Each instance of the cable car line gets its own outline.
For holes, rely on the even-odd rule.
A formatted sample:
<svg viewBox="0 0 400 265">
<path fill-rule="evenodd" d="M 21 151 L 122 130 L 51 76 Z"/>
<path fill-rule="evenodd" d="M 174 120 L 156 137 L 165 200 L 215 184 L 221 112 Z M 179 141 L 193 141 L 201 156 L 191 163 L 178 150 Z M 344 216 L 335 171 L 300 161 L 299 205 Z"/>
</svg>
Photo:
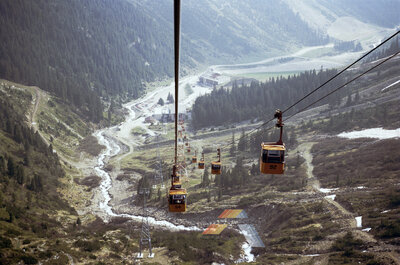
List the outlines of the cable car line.
<svg viewBox="0 0 400 265">
<path fill-rule="evenodd" d="M 177 153 L 178 133 L 178 120 L 179 114 L 178 116 L 179 88 L 179 59 L 180 37 L 180 0 L 174 0 L 174 53 L 175 87 L 175 167 L 177 163 Z"/>
<path fill-rule="evenodd" d="M 384 41 L 368 52 L 349 65 L 336 74 L 319 86 L 288 107 L 284 110 L 281 112 L 284 113 L 288 111 L 288 110 L 292 108 L 296 105 L 301 102 L 308 97 L 317 91 L 331 81 L 336 78 L 341 74 L 360 61 L 377 49 L 393 38 L 400 33 L 400 31 L 398 31 L 392 35 Z"/>
<path fill-rule="evenodd" d="M 276 143 L 272 142 L 265 143 L 261 143 L 260 170 L 261 173 L 266 174 L 283 174 L 285 165 L 284 157 L 286 149 L 284 144 L 282 140 L 283 128 L 282 116 L 283 112 L 278 109 L 273 117 L 278 119 L 276 126 L 280 128 L 280 139 Z M 299 113 L 336 92 L 342 88 L 353 82 L 384 63 L 398 55 L 400 51 L 398 51 L 390 56 L 353 78 L 348 81 L 344 84 L 331 91 L 295 113 L 288 117 L 285 121 L 286 121 L 294 116 Z M 266 130 L 268 131 L 274 127 L 272 127 Z M 249 141 L 250 137 L 246 140 Z"/>
<path fill-rule="evenodd" d="M 180 18 L 181 0 L 174 0 L 174 50 L 175 90 L 175 142 L 174 163 L 172 171 L 171 180 L 171 188 L 169 189 L 168 196 L 169 212 L 186 212 L 187 199 L 186 201 L 187 194 L 186 189 L 182 188 L 180 180 L 180 176 L 177 172 L 178 168 L 178 123 L 179 115 L 178 111 L 179 93 L 179 61 L 180 39 Z M 182 133 L 180 130 L 180 135 L 182 138 Z"/>
<path fill-rule="evenodd" d="M 288 111 L 333 80 L 360 61 L 389 41 L 400 33 L 398 30 L 397 32 L 340 71 L 323 83 L 283 110 L 284 111 L 277 110 L 273 118 L 263 123 L 238 139 L 239 141 L 245 137 L 248 136 L 266 126 L 275 118 L 279 119 L 275 126 L 280 127 L 280 139 L 276 143 L 272 142 L 261 144 L 260 171 L 266 174 L 283 174 L 284 170 L 284 157 L 285 147 L 282 138 L 283 129 L 282 114 Z M 180 176 L 177 172 L 178 168 L 178 127 L 179 111 L 178 107 L 179 97 L 179 67 L 180 35 L 180 18 L 181 0 L 174 0 L 174 43 L 175 97 L 175 146 L 173 172 L 171 178 L 171 187 L 168 193 L 169 212 L 182 212 L 186 211 L 186 200 L 187 194 L 186 189 L 182 188 L 180 180 Z M 396 53 L 380 62 L 366 71 L 362 73 L 333 90 L 324 96 L 318 99 L 285 119 L 286 121 L 299 113 L 303 111 L 361 77 L 397 55 L 400 51 Z M 212 174 L 221 174 L 221 149 L 217 148 L 218 160 L 211 163 Z M 202 157 L 198 164 L 199 169 L 204 169 L 204 153 L 202 153 Z M 190 152 L 190 146 L 186 140 L 187 151 Z M 186 134 L 181 144 L 185 147 Z M 183 120 L 181 125 L 183 131 Z M 273 128 L 271 126 L 267 131 Z M 251 140 L 248 137 L 247 141 Z"/>
<path fill-rule="evenodd" d="M 284 174 L 285 163 L 284 158 L 286 149 L 282 139 L 283 135 L 283 127 L 284 125 L 282 119 L 282 111 L 276 110 L 275 115 L 274 113 L 274 118 L 277 118 L 277 122 L 275 126 L 280 128 L 280 139 L 276 142 L 265 142 L 267 143 L 262 142 L 261 145 L 260 168 L 260 172 L 264 174 Z"/>
<path fill-rule="evenodd" d="M 396 56 L 400 53 L 400 50 L 389 57 L 386 58 L 382 61 L 376 65 L 365 71 L 352 79 L 348 81 L 344 84 L 338 87 L 324 96 L 315 101 L 311 103 L 305 107 L 301 109 L 284 120 L 286 121 L 301 112 L 302 112 L 307 109 L 311 106 L 315 104 L 329 96 L 335 92 L 346 86 L 356 80 L 374 69 L 378 67 L 382 64 Z"/>
<path fill-rule="evenodd" d="M 301 102 L 308 97 L 327 84 L 361 60 L 386 43 L 400 33 L 400 31 L 393 34 L 388 38 L 352 63 L 342 70 L 313 90 L 282 111 L 282 114 L 286 112 Z M 359 76 L 351 80 L 344 85 L 334 90 L 330 93 L 310 104 L 306 107 L 296 112 L 289 117 L 285 119 L 285 121 L 299 113 L 330 95 L 334 92 L 340 89 L 346 85 L 354 81 L 363 75 L 377 67 L 398 54 L 398 52 L 393 55 L 387 58 L 386 59 L 370 69 Z M 249 132 L 240 137 L 237 141 L 252 134 L 260 129 L 264 127 L 276 118 L 272 118 L 267 121 L 263 123 L 259 126 L 253 129 Z M 273 126 L 269 128 L 266 130 L 269 131 L 276 126 Z M 226 148 L 231 146 L 229 144 Z"/>
</svg>

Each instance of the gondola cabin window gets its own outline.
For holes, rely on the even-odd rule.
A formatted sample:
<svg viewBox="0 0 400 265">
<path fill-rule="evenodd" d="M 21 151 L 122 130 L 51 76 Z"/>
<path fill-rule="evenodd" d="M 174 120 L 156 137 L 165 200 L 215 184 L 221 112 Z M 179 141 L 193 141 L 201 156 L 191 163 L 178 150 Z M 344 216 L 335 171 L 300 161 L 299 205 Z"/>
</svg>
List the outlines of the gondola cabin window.
<svg viewBox="0 0 400 265">
<path fill-rule="evenodd" d="M 171 195 L 170 198 L 172 202 L 172 204 L 184 204 L 185 202 L 185 195 Z"/>
<path fill-rule="evenodd" d="M 264 163 L 282 163 L 284 160 L 284 151 L 280 150 L 265 150 L 264 148 L 263 153 L 263 159 L 262 159 Z"/>
<path fill-rule="evenodd" d="M 221 165 L 217 164 L 212 164 L 212 169 L 215 170 L 220 170 L 221 169 Z"/>
</svg>

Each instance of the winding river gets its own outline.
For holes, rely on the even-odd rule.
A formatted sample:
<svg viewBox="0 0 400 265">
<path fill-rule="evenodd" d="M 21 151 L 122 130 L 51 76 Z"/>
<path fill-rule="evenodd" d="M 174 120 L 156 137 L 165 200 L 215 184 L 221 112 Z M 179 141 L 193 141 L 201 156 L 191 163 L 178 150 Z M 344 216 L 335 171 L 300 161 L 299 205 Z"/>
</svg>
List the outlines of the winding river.
<svg viewBox="0 0 400 265">
<path fill-rule="evenodd" d="M 95 170 L 98 175 L 101 176 L 102 180 L 100 187 L 103 196 L 102 200 L 99 204 L 99 208 L 107 214 L 107 216 L 114 217 L 122 217 L 131 219 L 137 221 L 142 221 L 142 216 L 128 214 L 126 213 L 121 214 L 115 213 L 110 205 L 111 197 L 109 191 L 112 185 L 112 180 L 110 174 L 104 170 L 104 167 L 109 158 L 118 154 L 121 150 L 120 146 L 118 145 L 116 141 L 111 138 L 105 136 L 106 132 L 104 129 L 97 132 L 95 134 L 100 144 L 106 147 L 104 151 L 100 155 L 97 161 L 97 166 L 95 166 Z M 148 220 L 151 225 L 162 227 L 172 231 L 179 231 L 183 230 L 190 231 L 200 231 L 201 229 L 195 226 L 188 227 L 181 225 L 176 225 L 170 222 L 164 220 L 160 221 L 152 217 L 148 217 Z"/>
</svg>

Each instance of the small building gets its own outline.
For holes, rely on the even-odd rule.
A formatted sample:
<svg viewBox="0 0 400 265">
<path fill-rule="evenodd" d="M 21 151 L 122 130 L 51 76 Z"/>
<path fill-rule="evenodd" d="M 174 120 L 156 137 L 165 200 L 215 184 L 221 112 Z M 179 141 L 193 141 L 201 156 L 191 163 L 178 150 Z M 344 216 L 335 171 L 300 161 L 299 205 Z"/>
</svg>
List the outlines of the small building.
<svg viewBox="0 0 400 265">
<path fill-rule="evenodd" d="M 203 75 L 199 77 L 199 79 L 198 83 L 201 85 L 212 87 L 216 86 L 218 85 L 218 81 L 215 79 L 217 76 L 217 74 L 212 74 L 214 75 Z"/>
<path fill-rule="evenodd" d="M 145 123 L 153 123 L 151 124 L 157 123 L 157 120 L 151 116 L 149 116 L 145 118 Z"/>
<path fill-rule="evenodd" d="M 169 105 L 164 107 L 161 111 L 161 113 L 159 112 L 152 115 L 152 118 L 156 119 L 158 121 L 163 122 L 161 123 L 174 122 L 175 120 L 175 108 L 173 104 L 171 104 Z M 191 116 L 187 111 L 187 110 L 183 105 L 179 105 L 179 118 L 182 119 L 186 119 L 190 116 Z"/>
</svg>

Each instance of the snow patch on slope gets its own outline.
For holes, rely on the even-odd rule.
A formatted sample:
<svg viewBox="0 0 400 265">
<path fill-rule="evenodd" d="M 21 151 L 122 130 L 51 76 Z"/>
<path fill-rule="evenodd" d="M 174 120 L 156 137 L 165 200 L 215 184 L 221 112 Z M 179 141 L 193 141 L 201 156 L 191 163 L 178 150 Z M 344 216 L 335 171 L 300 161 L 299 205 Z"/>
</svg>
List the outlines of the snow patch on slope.
<svg viewBox="0 0 400 265">
<path fill-rule="evenodd" d="M 293 0 L 283 0 L 292 10 L 294 13 L 298 13 L 301 18 L 311 27 L 336 39 L 344 41 L 351 41 L 356 40 L 361 42 L 362 46 L 366 49 L 373 47 L 377 43 L 378 43 L 386 36 L 395 31 L 395 29 L 384 28 L 371 24 L 365 23 L 351 16 L 343 10 L 333 10 L 325 6 L 324 1 L 318 0 L 305 0 L 301 1 Z"/>
<path fill-rule="evenodd" d="M 381 140 L 384 139 L 396 138 L 400 138 L 400 128 L 393 130 L 386 130 L 382 128 L 370 128 L 372 129 L 367 129 L 359 131 L 347 132 L 345 132 L 338 134 L 339 137 L 351 139 L 362 138 L 376 138 Z"/>
<path fill-rule="evenodd" d="M 319 3 L 319 1 L 313 0 L 305 0 L 301 1 L 295 0 L 283 0 L 292 10 L 294 13 L 298 13 L 301 18 L 308 23 L 311 27 L 321 31 L 326 32 L 327 29 L 336 18 L 337 16 L 330 10 Z"/>
<path fill-rule="evenodd" d="M 364 23 L 360 21 L 355 18 L 346 16 L 347 17 L 339 17 L 327 28 L 327 32 L 330 36 L 339 40 L 346 41 L 359 40 L 368 43 L 368 44 L 377 42 L 385 36 L 387 29 L 383 28 L 373 25 Z"/>
</svg>

